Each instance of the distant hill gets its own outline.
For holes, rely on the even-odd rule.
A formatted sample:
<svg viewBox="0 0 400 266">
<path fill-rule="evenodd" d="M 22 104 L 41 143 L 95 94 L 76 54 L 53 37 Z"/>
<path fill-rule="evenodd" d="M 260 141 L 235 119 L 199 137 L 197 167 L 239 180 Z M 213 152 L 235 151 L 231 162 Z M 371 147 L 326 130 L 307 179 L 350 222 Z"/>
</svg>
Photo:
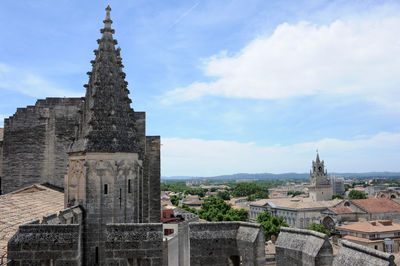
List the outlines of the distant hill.
<svg viewBox="0 0 400 266">
<path fill-rule="evenodd" d="M 162 177 L 162 180 L 187 180 L 200 179 L 204 178 L 214 180 L 226 180 L 249 179 L 255 179 L 259 180 L 272 179 L 309 179 L 309 173 L 283 173 L 281 174 L 263 173 L 252 174 L 248 173 L 237 173 L 237 174 L 214 176 L 212 177 L 176 176 Z M 348 178 L 362 178 L 385 177 L 391 178 L 394 177 L 400 177 L 400 172 L 368 172 L 364 173 L 329 173 L 329 175 L 334 175 L 343 177 Z"/>
</svg>

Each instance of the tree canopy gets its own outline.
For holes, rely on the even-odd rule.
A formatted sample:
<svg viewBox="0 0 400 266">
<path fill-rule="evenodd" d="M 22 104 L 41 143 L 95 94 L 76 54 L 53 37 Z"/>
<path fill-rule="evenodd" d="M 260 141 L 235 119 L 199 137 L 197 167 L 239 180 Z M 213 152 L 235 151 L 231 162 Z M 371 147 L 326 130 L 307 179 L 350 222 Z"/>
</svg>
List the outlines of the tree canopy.
<svg viewBox="0 0 400 266">
<path fill-rule="evenodd" d="M 235 186 L 233 191 L 232 194 L 233 197 L 246 197 L 252 195 L 253 195 L 257 198 L 268 198 L 268 188 L 252 182 L 242 182 L 240 183 L 239 183 Z"/>
<path fill-rule="evenodd" d="M 261 224 L 265 237 L 267 240 L 271 238 L 272 235 L 277 236 L 279 235 L 281 226 L 289 227 L 287 226 L 289 225 L 285 222 L 283 217 L 274 217 L 267 211 L 264 212 L 259 214 L 257 218 L 257 223 Z"/>
<path fill-rule="evenodd" d="M 217 197 L 218 197 L 224 200 L 230 200 L 230 195 L 228 191 L 220 191 L 217 193 Z"/>
<path fill-rule="evenodd" d="M 330 234 L 329 230 L 326 229 L 323 225 L 315 223 L 311 223 L 307 228 L 306 226 L 306 229 L 315 231 L 323 233 L 329 236 L 330 236 Z"/>
<path fill-rule="evenodd" d="M 332 196 L 332 200 L 337 198 L 338 199 L 343 199 L 345 198 L 341 195 L 339 194 L 335 194 L 333 195 Z"/>
<path fill-rule="evenodd" d="M 350 190 L 349 197 L 351 199 L 365 199 L 367 198 L 366 194 L 360 191 L 356 190 L 352 190 L 351 192 Z"/>
<path fill-rule="evenodd" d="M 178 206 L 179 205 L 179 201 L 183 199 L 183 198 L 182 196 L 178 196 L 174 195 L 170 197 L 171 202 L 174 206 Z"/>
<path fill-rule="evenodd" d="M 289 195 L 293 195 L 291 196 L 293 197 L 300 195 L 305 193 L 301 191 L 293 191 L 289 190 L 287 193 L 288 197 Z"/>
<path fill-rule="evenodd" d="M 231 208 L 231 205 L 227 204 L 224 200 L 218 197 L 211 196 L 205 199 L 203 204 L 198 212 L 200 218 L 209 221 L 247 221 L 248 215 L 248 211 L 243 209 L 237 210 Z"/>
</svg>

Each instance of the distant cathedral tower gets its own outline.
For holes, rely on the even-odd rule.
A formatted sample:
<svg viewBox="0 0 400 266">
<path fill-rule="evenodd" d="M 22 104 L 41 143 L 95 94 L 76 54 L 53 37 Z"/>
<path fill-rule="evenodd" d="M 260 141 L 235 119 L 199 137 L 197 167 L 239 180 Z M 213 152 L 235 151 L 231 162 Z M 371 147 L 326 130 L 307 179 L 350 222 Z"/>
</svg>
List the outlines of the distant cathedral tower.
<svg viewBox="0 0 400 266">
<path fill-rule="evenodd" d="M 316 161 L 312 161 L 312 170 L 310 170 L 310 179 L 309 194 L 312 201 L 323 201 L 332 199 L 332 186 L 330 181 L 328 178 L 327 172 L 324 167 L 324 160 L 320 161 L 319 155 L 317 151 Z"/>
</svg>

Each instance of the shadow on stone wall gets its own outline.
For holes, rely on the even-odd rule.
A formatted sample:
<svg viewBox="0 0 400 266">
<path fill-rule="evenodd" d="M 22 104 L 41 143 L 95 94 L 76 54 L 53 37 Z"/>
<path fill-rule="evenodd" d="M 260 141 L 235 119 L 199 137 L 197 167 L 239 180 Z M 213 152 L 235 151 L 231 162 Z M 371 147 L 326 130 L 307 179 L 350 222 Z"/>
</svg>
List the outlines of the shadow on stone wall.
<svg viewBox="0 0 400 266">
<path fill-rule="evenodd" d="M 190 265 L 194 266 L 199 265 L 246 265 L 250 266 L 265 265 L 265 241 L 263 232 L 260 225 L 241 222 L 215 222 L 211 223 L 190 223 Z"/>
<path fill-rule="evenodd" d="M 304 265 L 327 266 L 351 266 L 355 265 L 372 266 L 381 266 L 379 265 L 391 266 L 395 265 L 393 255 L 362 246 L 348 241 L 342 240 L 342 246 L 339 250 L 338 254 L 334 257 L 332 246 L 327 235 L 314 231 L 302 229 L 282 227 L 276 245 L 276 258 L 277 266 L 291 266 Z"/>
</svg>

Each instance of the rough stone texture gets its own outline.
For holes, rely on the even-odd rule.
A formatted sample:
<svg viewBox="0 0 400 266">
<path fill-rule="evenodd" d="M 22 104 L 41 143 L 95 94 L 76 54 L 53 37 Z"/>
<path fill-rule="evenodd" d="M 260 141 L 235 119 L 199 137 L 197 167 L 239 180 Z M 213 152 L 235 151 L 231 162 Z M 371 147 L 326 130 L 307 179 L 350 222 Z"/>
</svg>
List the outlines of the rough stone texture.
<svg viewBox="0 0 400 266">
<path fill-rule="evenodd" d="M 86 265 L 92 265 L 96 257 L 99 262 L 103 263 L 106 258 L 105 245 L 104 247 L 106 224 L 111 223 L 126 223 L 143 222 L 142 218 L 138 210 L 143 210 L 144 201 L 139 198 L 140 194 L 143 194 L 141 187 L 136 186 L 142 178 L 142 169 L 141 160 L 138 159 L 138 153 L 98 153 L 89 152 L 81 154 L 70 154 L 70 165 L 66 179 L 65 200 L 66 204 L 70 205 L 77 204 L 81 205 L 86 211 L 84 226 L 85 241 L 84 244 L 86 250 L 85 255 Z M 129 190 L 129 184 L 131 184 L 131 189 Z"/>
<path fill-rule="evenodd" d="M 333 251 L 327 235 L 309 230 L 282 227 L 276 243 L 276 258 L 277 266 L 281 266 L 285 265 L 289 266 L 303 265 L 328 266 L 332 265 L 333 257 Z"/>
<path fill-rule="evenodd" d="M 394 256 L 390 254 L 375 250 L 346 240 L 341 240 L 342 246 L 339 250 L 333 261 L 333 266 L 351 266 L 355 265 L 372 266 L 394 266 Z"/>
<path fill-rule="evenodd" d="M 33 224 L 20 225 L 18 231 L 8 243 L 8 258 L 11 262 L 10 265 L 47 265 L 46 263 L 54 262 L 52 265 L 81 265 L 80 261 L 81 251 L 81 226 L 78 224 L 60 225 L 38 224 Z"/>
<path fill-rule="evenodd" d="M 85 85 L 86 89 L 86 94 L 84 106 L 76 140 L 74 142 L 71 151 L 76 152 L 139 152 L 136 135 L 134 110 L 130 107 L 129 91 L 127 88 L 128 83 L 125 80 L 125 74 L 122 70 L 123 67 L 120 55 L 120 48 L 115 48 L 117 42 L 113 37 L 114 30 L 111 29 L 110 8 L 104 21 L 104 28 L 100 30 L 102 37 L 98 41 L 99 47 L 94 52 L 96 57 L 92 62 L 92 71 L 88 72 L 89 78 L 89 82 Z"/>
<path fill-rule="evenodd" d="M 178 237 L 179 257 L 179 265 L 190 265 L 190 234 L 189 223 L 187 222 L 182 222 L 178 224 Z"/>
<path fill-rule="evenodd" d="M 68 158 L 67 151 L 74 137 L 75 130 L 79 115 L 78 112 L 82 103 L 82 98 L 47 98 L 44 100 L 38 100 L 34 106 L 29 106 L 26 108 L 18 108 L 16 113 L 12 116 L 4 121 L 3 159 L 3 167 L 1 184 L 3 193 L 7 193 L 33 184 L 42 183 L 49 183 L 62 188 L 65 173 L 67 168 Z"/>
<path fill-rule="evenodd" d="M 146 223 L 148 224 L 106 224 L 106 236 L 105 247 L 106 265 L 128 265 L 144 265 L 150 265 L 155 266 L 168 265 L 163 263 L 163 244 L 162 246 L 163 237 L 162 224 Z M 138 262 L 143 264 L 136 263 Z"/>
<path fill-rule="evenodd" d="M 0 128 L 0 196 L 2 193 L 2 184 L 1 186 L 2 179 L 2 175 L 3 177 L 2 173 L 3 157 L 3 140 L 4 128 Z"/>
<path fill-rule="evenodd" d="M 238 222 L 218 222 L 214 223 L 190 223 L 190 265 L 194 266 L 199 265 L 265 265 L 264 236 L 260 226 L 248 223 Z"/>
<path fill-rule="evenodd" d="M 149 221 L 154 223 L 161 222 L 161 218 L 160 193 L 160 182 L 161 178 L 160 161 L 160 148 L 161 144 L 159 136 L 146 136 L 146 157 L 144 163 L 144 179 L 147 185 L 145 186 L 149 186 L 146 202 L 148 202 L 149 206 Z"/>
</svg>

